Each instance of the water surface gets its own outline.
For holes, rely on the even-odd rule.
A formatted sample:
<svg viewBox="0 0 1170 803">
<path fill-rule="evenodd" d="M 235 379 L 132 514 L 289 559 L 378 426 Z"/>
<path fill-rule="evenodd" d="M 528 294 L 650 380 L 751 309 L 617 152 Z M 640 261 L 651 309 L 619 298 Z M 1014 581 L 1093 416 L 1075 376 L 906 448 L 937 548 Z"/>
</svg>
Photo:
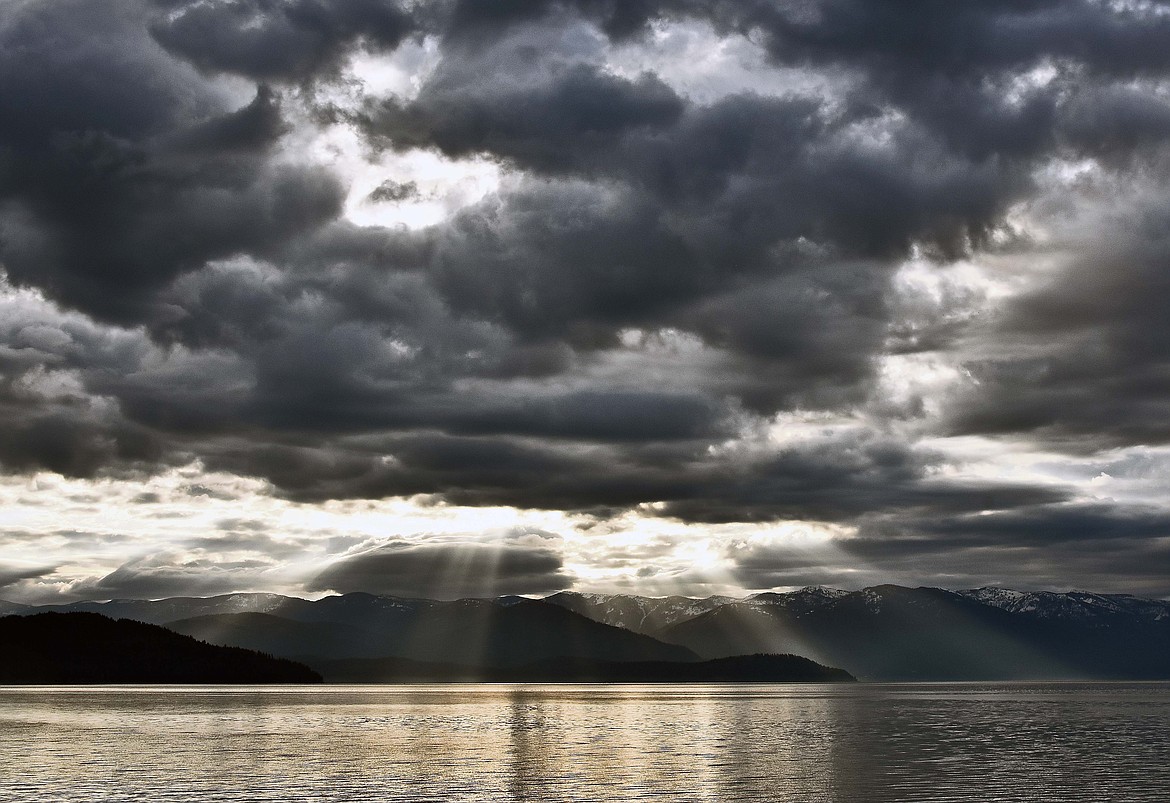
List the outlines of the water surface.
<svg viewBox="0 0 1170 803">
<path fill-rule="evenodd" d="M 1170 799 L 1170 684 L 692 685 L 474 685 L 259 687 L 0 687 L 0 801 L 387 801 L 769 801 L 1114 801 L 1162 803 Z"/>
</svg>

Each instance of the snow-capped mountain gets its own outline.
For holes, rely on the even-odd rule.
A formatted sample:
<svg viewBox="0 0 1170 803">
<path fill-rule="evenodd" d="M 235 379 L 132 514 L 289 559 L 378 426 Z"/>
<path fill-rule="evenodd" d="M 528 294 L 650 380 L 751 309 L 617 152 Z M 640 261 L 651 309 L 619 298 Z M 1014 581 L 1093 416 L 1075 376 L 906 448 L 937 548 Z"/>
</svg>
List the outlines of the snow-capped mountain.
<svg viewBox="0 0 1170 803">
<path fill-rule="evenodd" d="M 1039 618 L 1089 621 L 1106 617 L 1131 616 L 1150 621 L 1170 620 L 1170 601 L 1150 600 L 1123 594 L 1100 594 L 1078 591 L 1063 593 L 1041 591 L 1027 592 L 995 587 L 984 587 L 956 592 L 962 596 L 1011 613 L 1026 614 Z"/>
<path fill-rule="evenodd" d="M 698 599 L 681 596 L 647 597 L 628 595 L 613 595 L 565 591 L 546 597 L 544 601 L 570 610 L 600 622 L 640 633 L 652 635 L 666 627 L 698 616 L 735 600 L 730 597 L 714 596 Z"/>
<path fill-rule="evenodd" d="M 789 595 L 764 595 L 772 604 L 761 604 L 754 598 L 725 605 L 656 633 L 663 640 L 684 645 L 706 658 L 753 653 L 792 653 L 845 668 L 859 677 L 871 680 L 1142 679 L 1170 678 L 1170 603 L 1121 595 L 1012 591 L 993 587 L 956 592 L 935 588 L 910 588 L 882 585 L 820 599 L 808 589 Z M 821 603 L 803 608 L 793 602 L 803 597 Z"/>
<path fill-rule="evenodd" d="M 541 601 L 517 597 L 447 602 L 353 593 L 312 601 L 269 594 L 234 594 L 217 597 L 75 603 L 68 606 L 11 606 L 12 613 L 29 614 L 47 610 L 83 610 L 166 625 L 199 638 L 285 655 L 349 658 L 406 657 L 416 660 L 468 661 L 472 655 L 501 662 L 552 656 L 550 644 L 564 650 L 586 643 L 589 655 L 658 660 L 681 647 L 681 654 L 709 659 L 764 653 L 790 653 L 844 669 L 866 680 L 1170 679 L 1170 602 L 1116 594 L 1033 592 L 988 587 L 961 591 L 881 585 L 854 591 L 812 587 L 784 593 L 766 592 L 738 600 L 726 597 L 688 598 L 561 592 Z"/>
<path fill-rule="evenodd" d="M 163 624 L 177 619 L 208 615 L 236 613 L 270 613 L 286 607 L 306 603 L 301 599 L 268 593 L 236 593 L 205 598 L 191 597 L 180 597 L 157 600 L 133 600 L 123 599 L 97 602 L 85 601 L 58 605 L 24 606 L 22 610 L 10 612 L 26 614 L 54 611 L 61 612 L 85 612 L 98 613 L 115 619 L 126 618 L 153 624 Z"/>
<path fill-rule="evenodd" d="M 746 604 L 764 608 L 782 608 L 795 614 L 800 615 L 824 606 L 849 595 L 850 592 L 838 589 L 815 586 L 808 586 L 795 591 L 783 593 L 773 592 L 765 592 L 753 595 L 742 601 Z"/>
</svg>

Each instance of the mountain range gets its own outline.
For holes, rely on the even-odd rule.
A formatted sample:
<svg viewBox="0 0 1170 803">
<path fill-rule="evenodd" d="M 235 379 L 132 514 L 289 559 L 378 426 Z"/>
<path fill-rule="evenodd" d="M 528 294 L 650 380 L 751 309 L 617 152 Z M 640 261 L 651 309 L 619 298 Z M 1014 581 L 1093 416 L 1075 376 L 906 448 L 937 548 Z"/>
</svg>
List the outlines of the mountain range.
<svg viewBox="0 0 1170 803">
<path fill-rule="evenodd" d="M 697 600 L 693 614 L 664 598 L 659 607 L 642 598 L 636 603 L 648 612 L 636 629 L 661 640 L 687 646 L 704 659 L 754 653 L 782 652 L 801 655 L 821 663 L 845 668 L 863 680 L 1153 679 L 1170 677 L 1170 602 L 1114 594 L 1027 592 L 990 588 L 956 591 L 883 585 L 853 592 L 813 587 L 787 593 L 765 593 L 730 602 Z M 631 621 L 628 612 L 636 599 L 565 593 L 548 598 L 555 604 L 570 604 L 609 621 Z"/>
<path fill-rule="evenodd" d="M 506 671 L 567 661 L 607 678 L 622 675 L 608 664 L 694 663 L 757 654 L 788 654 L 842 669 L 863 680 L 1170 679 L 1170 602 L 1114 594 L 1027 592 L 990 588 L 955 591 L 885 585 L 854 591 L 812 587 L 786 593 L 767 592 L 744 598 L 649 597 L 561 592 L 540 600 L 512 597 L 442 601 L 351 593 L 313 601 L 273 594 L 234 594 L 215 597 L 73 603 L 39 607 L 0 602 L 0 613 L 29 614 L 48 610 L 92 612 L 153 623 L 213 644 L 242 647 L 306 662 L 326 675 L 375 671 L 359 662 L 381 661 L 383 676 L 418 673 L 418 665 L 455 667 L 448 674 L 484 666 Z"/>
<path fill-rule="evenodd" d="M 269 613 L 220 613 L 167 622 L 168 628 L 213 643 L 239 646 L 303 660 L 398 657 L 419 661 L 467 665 L 514 666 L 552 658 L 584 658 L 603 661 L 697 661 L 698 655 L 685 646 L 670 644 L 630 630 L 605 624 L 540 601 L 526 600 L 512 604 L 470 599 L 447 602 L 387 598 L 361 594 L 325 598 L 307 609 L 294 604 Z"/>
</svg>

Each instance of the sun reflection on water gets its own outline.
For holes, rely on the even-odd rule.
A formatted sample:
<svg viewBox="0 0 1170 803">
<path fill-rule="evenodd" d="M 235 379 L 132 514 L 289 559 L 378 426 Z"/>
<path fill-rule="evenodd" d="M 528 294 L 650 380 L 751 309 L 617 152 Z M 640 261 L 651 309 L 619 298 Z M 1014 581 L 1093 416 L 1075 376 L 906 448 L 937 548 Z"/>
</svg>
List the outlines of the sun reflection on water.
<svg viewBox="0 0 1170 803">
<path fill-rule="evenodd" d="M 646 686 L 481 684 L 440 686 L 0 688 L 0 801 L 365 801 L 536 801 L 625 800 L 722 801 L 1073 800 L 1087 788 L 1108 789 L 1115 800 L 1160 802 L 1170 784 L 1170 770 L 1159 756 L 1170 728 L 1170 684 L 956 684 L 815 686 Z"/>
</svg>

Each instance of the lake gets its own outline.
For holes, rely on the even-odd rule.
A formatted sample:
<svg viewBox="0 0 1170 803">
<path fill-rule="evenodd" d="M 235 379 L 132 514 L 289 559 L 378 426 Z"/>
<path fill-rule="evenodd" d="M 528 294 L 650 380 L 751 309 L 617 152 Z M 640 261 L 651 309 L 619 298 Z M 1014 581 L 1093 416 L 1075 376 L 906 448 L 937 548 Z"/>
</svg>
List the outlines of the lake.
<svg viewBox="0 0 1170 803">
<path fill-rule="evenodd" d="M 768 685 L 449 685 L 258 687 L 0 687 L 0 801 L 411 801 L 803 801 L 1126 801 L 1170 801 L 1170 684 L 1067 684 Z"/>
</svg>

